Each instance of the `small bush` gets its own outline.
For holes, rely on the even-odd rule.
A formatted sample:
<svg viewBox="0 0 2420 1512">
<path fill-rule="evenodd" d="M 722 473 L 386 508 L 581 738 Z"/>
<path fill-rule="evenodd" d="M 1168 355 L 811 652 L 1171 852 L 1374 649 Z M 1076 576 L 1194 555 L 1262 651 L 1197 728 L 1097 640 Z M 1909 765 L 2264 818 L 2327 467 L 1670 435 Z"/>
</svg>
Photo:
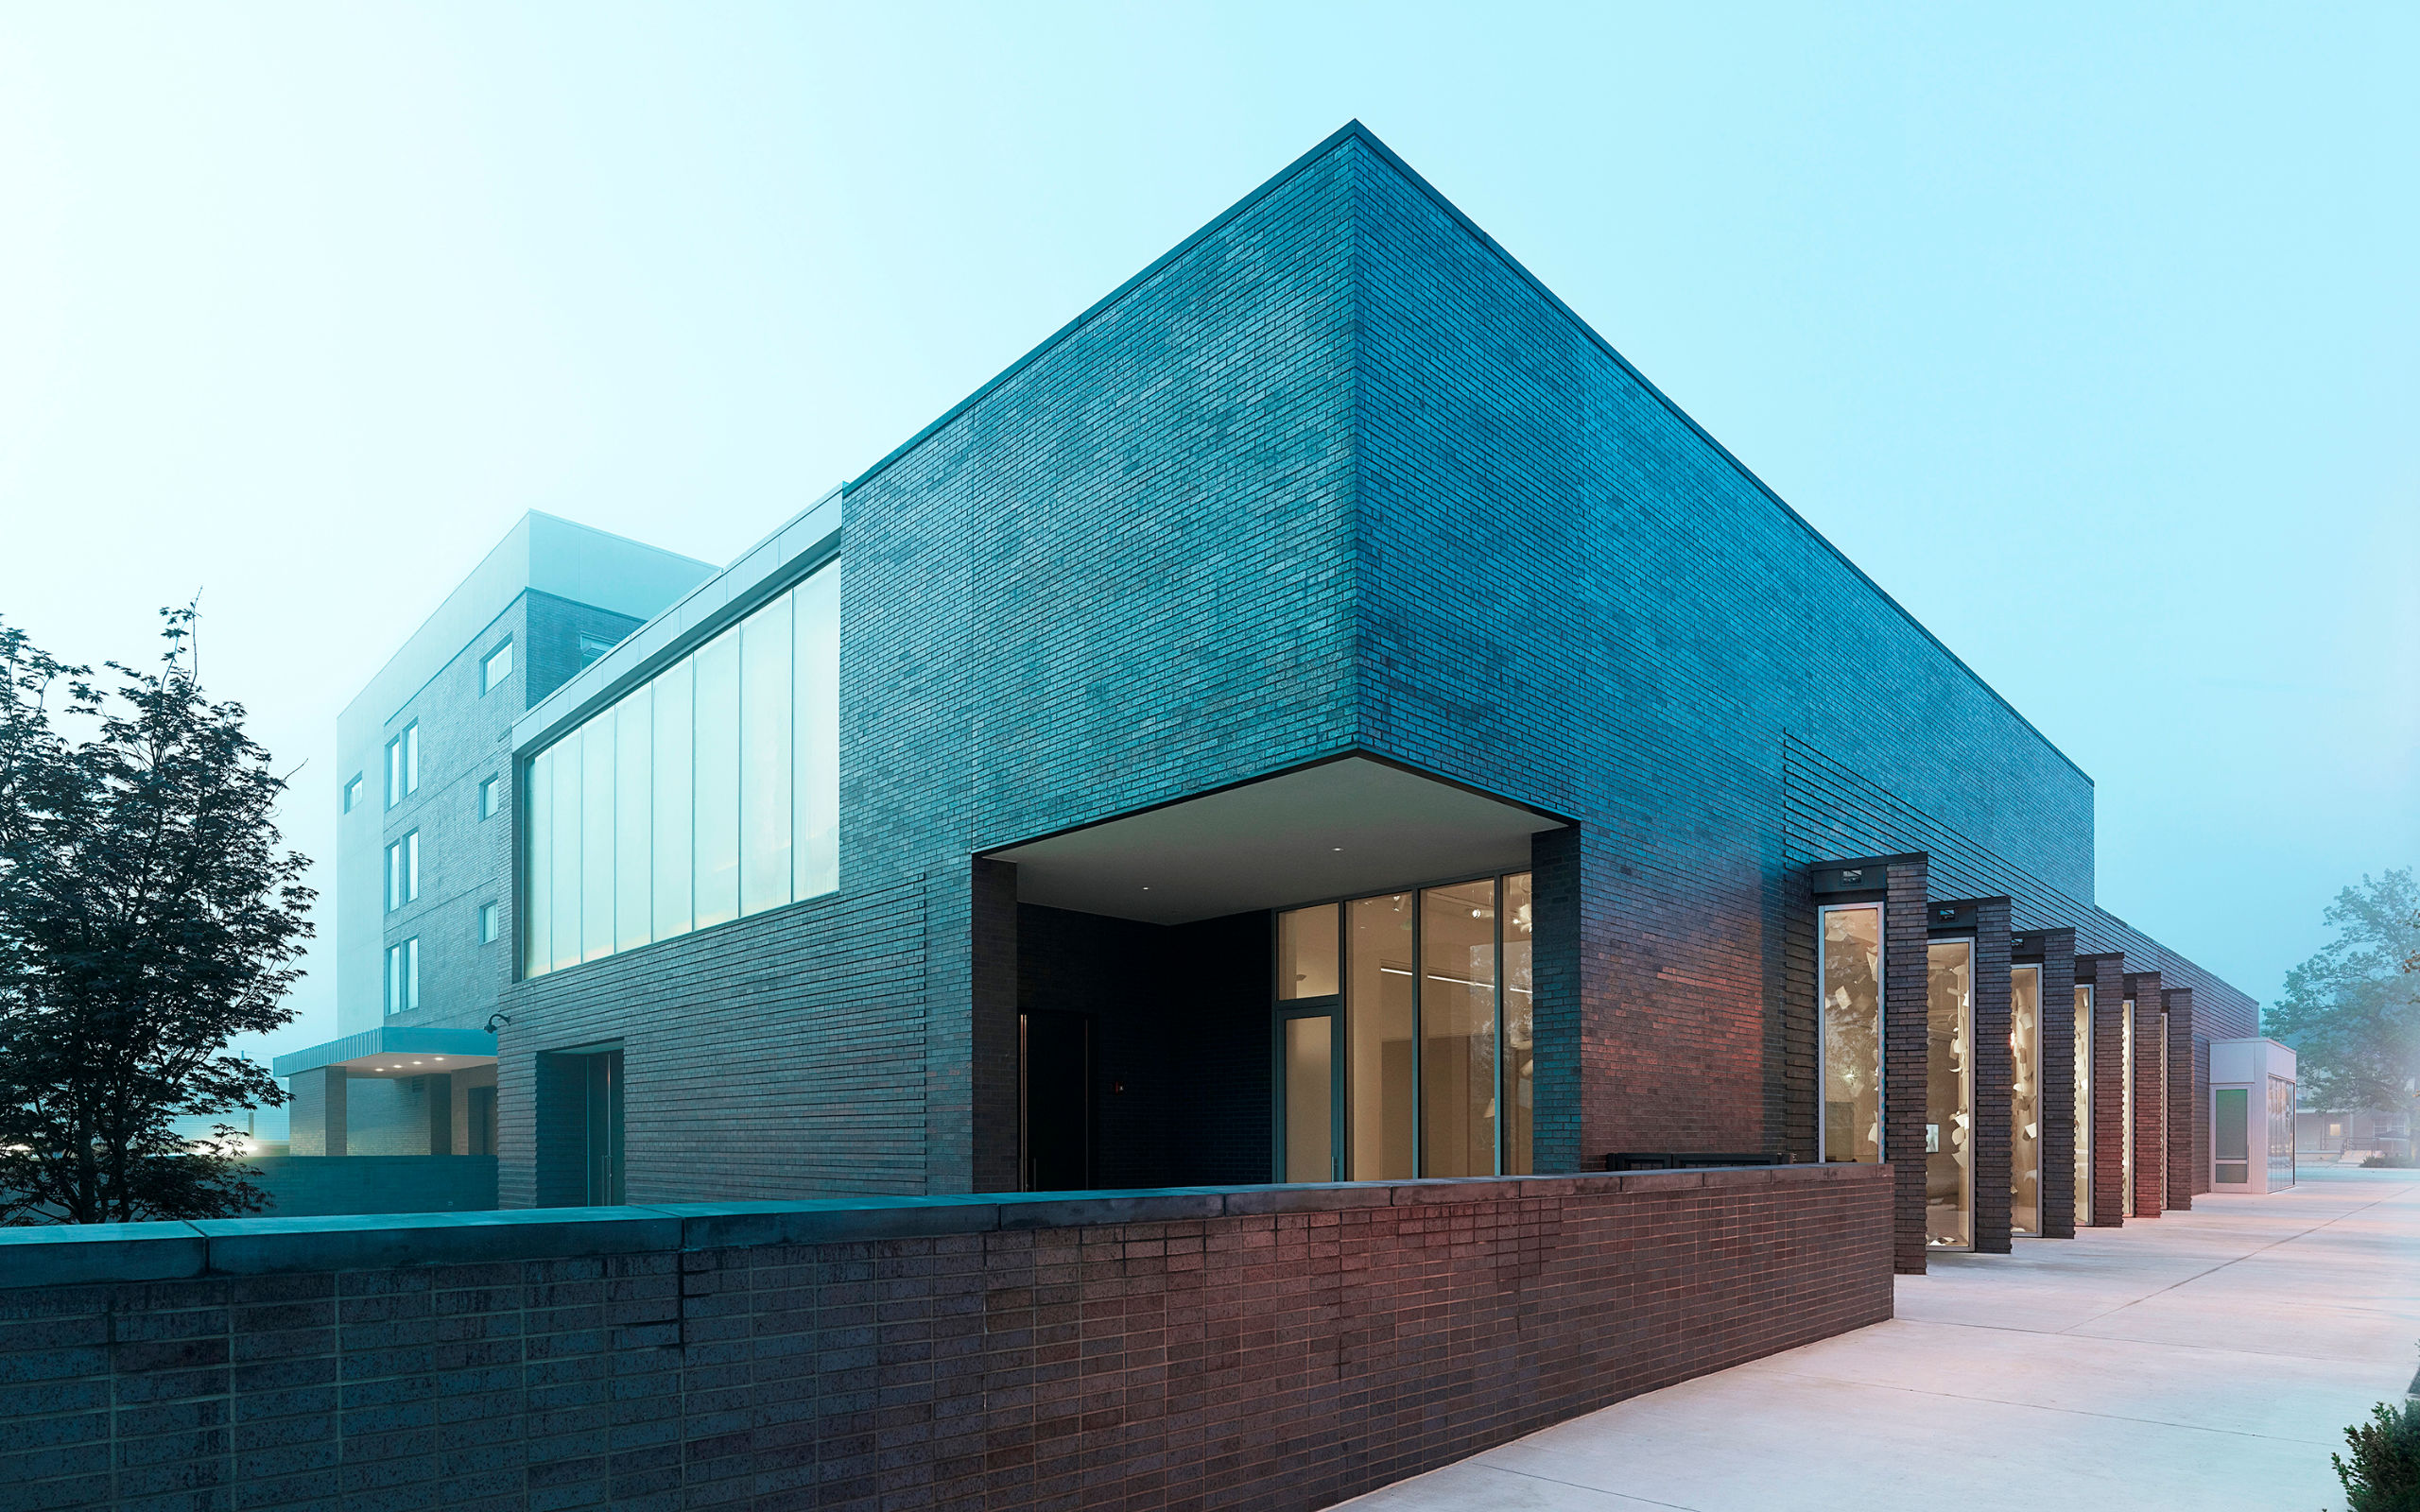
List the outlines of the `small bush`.
<svg viewBox="0 0 2420 1512">
<path fill-rule="evenodd" d="M 2370 1421 L 2344 1430 L 2353 1456 L 2330 1455 L 2345 1492 L 2347 1512 L 2420 1512 L 2420 1404 L 2407 1401 L 2401 1408 L 2381 1404 L 2375 1408 Z"/>
</svg>

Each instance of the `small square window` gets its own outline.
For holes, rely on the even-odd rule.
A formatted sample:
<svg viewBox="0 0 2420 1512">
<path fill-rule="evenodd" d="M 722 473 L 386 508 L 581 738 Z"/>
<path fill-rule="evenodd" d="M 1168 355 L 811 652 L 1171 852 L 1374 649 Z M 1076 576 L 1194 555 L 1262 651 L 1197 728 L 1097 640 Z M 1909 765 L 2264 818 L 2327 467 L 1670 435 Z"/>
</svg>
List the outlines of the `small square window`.
<svg viewBox="0 0 2420 1512">
<path fill-rule="evenodd" d="M 365 785 L 363 777 L 357 774 L 342 784 L 341 810 L 344 814 L 352 812 L 359 800 Z"/>
<path fill-rule="evenodd" d="M 618 644 L 617 638 L 583 633 L 579 636 L 579 658 L 583 668 Z"/>
<path fill-rule="evenodd" d="M 513 644 L 508 640 L 489 652 L 481 662 L 480 691 L 482 696 L 497 687 L 513 670 Z"/>
<path fill-rule="evenodd" d="M 492 817 L 496 814 L 500 801 L 500 779 L 492 777 L 480 782 L 478 792 L 478 817 L 483 820 Z"/>
<path fill-rule="evenodd" d="M 478 938 L 482 944 L 494 942 L 498 937 L 500 929 L 500 907 L 498 903 L 491 902 L 480 904 L 478 911 Z"/>
</svg>

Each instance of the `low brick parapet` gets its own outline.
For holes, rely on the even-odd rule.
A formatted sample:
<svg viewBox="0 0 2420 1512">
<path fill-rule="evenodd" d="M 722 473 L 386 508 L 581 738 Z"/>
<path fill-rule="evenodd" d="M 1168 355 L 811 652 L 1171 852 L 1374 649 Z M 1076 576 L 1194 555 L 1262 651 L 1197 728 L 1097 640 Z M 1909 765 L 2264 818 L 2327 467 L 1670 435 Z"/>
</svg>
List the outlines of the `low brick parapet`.
<svg viewBox="0 0 2420 1512">
<path fill-rule="evenodd" d="M 161 1496 L 263 1507 L 332 1505 L 374 1491 L 382 1505 L 438 1496 L 451 1507 L 761 1502 L 823 1506 L 986 1504 L 1322 1506 L 1607 1403 L 1891 1315 L 1891 1171 L 1886 1167 L 1780 1167 L 1388 1183 L 691 1205 L 0 1230 L 0 1476 L 43 1506 L 128 1503 Z"/>
</svg>

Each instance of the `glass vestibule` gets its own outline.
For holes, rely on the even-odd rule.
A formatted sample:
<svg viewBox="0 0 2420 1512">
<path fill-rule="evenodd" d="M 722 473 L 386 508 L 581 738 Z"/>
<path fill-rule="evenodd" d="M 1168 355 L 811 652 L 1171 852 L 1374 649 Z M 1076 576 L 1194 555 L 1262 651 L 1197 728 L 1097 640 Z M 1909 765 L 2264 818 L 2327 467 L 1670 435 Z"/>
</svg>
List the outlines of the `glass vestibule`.
<svg viewBox="0 0 2420 1512">
<path fill-rule="evenodd" d="M 1930 941 L 1927 954 L 1927 1051 L 1926 1149 L 1927 1245 L 1937 1247 L 1970 1247 L 1973 1241 L 1972 1081 L 1972 987 L 1974 945 L 1970 939 Z"/>
<path fill-rule="evenodd" d="M 1374 1180 L 1528 1172 L 1531 1167 L 1534 1068 L 1530 996 L 1532 919 L 1530 874 L 1518 873 L 1284 911 L 1277 919 L 1279 1178 Z"/>
<path fill-rule="evenodd" d="M 2011 1223 L 2014 1232 L 2037 1236 L 2043 1231 L 2041 1206 L 2041 1134 L 2040 1114 L 2042 1062 L 2041 1008 L 2041 967 L 2021 964 L 2012 969 L 2011 1005 Z"/>
<path fill-rule="evenodd" d="M 1819 977 L 1821 986 L 1820 1077 L 1823 1092 L 1820 1133 L 1822 1159 L 1828 1162 L 1877 1163 L 1881 1160 L 1883 1074 L 1882 1050 L 1882 906 L 1877 903 L 1829 905 L 1819 910 Z"/>
</svg>

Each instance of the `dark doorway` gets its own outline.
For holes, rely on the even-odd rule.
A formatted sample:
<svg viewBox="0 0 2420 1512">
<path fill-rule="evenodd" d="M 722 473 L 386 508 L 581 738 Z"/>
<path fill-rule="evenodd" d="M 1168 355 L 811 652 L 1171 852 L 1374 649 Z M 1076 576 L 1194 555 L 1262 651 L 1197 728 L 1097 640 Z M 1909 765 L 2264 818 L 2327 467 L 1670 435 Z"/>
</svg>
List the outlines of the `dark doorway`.
<svg viewBox="0 0 2420 1512">
<path fill-rule="evenodd" d="M 1092 1128 L 1093 1125 L 1091 1023 L 1087 1016 L 1071 1012 L 1038 1011 L 1020 1014 L 1021 1085 L 1020 1107 L 1025 1188 L 1031 1191 L 1087 1190 L 1093 1185 Z"/>
<path fill-rule="evenodd" d="M 617 1049 L 586 1056 L 584 1116 L 587 1206 L 620 1205 L 625 1201 L 623 1173 L 623 1053 Z"/>
<path fill-rule="evenodd" d="M 469 1155 L 493 1157 L 495 1153 L 496 1119 L 495 1088 L 491 1085 L 470 1087 L 466 1091 Z"/>
</svg>

